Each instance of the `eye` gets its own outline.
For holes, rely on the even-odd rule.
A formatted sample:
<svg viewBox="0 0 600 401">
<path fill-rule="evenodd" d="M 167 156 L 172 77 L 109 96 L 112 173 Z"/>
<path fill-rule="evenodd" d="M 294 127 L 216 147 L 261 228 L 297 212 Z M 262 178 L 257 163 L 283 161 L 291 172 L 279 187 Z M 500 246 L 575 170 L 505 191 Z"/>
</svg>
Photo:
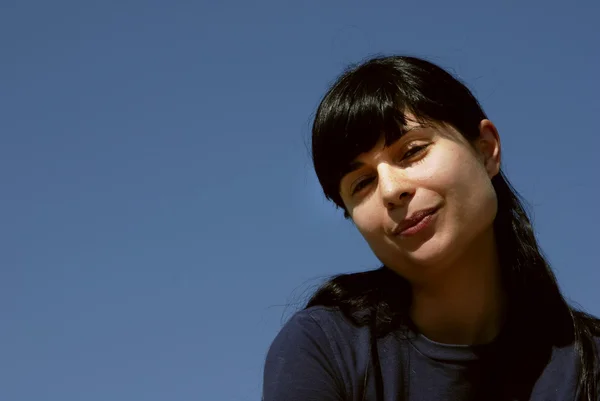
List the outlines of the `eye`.
<svg viewBox="0 0 600 401">
<path fill-rule="evenodd" d="M 363 189 L 369 184 L 373 181 L 373 177 L 365 177 L 356 181 L 354 185 L 352 187 L 350 192 L 352 196 L 353 195 L 359 192 Z"/>
<path fill-rule="evenodd" d="M 424 144 L 426 145 L 421 145 L 413 146 L 406 151 L 403 155 L 401 159 L 403 161 L 415 156 L 419 154 L 426 149 L 429 145 L 430 144 Z"/>
</svg>

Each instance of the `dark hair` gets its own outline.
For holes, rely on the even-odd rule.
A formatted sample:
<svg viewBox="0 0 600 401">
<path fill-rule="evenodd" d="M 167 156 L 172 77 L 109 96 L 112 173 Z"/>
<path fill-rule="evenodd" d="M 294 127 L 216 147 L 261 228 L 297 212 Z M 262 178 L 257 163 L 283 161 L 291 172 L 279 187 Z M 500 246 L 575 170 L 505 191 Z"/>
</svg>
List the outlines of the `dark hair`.
<svg viewBox="0 0 600 401">
<path fill-rule="evenodd" d="M 418 58 L 402 56 L 390 56 L 371 59 L 343 73 L 325 95 L 316 113 L 312 133 L 312 152 L 314 168 L 326 197 L 347 213 L 339 193 L 339 185 L 346 166 L 360 154 L 373 148 L 382 135 L 386 144 L 391 144 L 401 135 L 406 123 L 405 114 L 409 112 L 422 123 L 449 124 L 459 131 L 467 140 L 472 141 L 479 137 L 479 124 L 486 116 L 478 101 L 467 87 L 449 73 L 432 63 Z M 511 374 L 519 375 L 517 380 L 503 381 L 507 383 L 524 383 L 528 377 L 535 379 L 543 367 L 517 362 L 530 360 L 533 352 L 548 358 L 553 344 L 573 342 L 581 363 L 578 382 L 581 401 L 596 399 L 600 372 L 594 337 L 600 334 L 600 320 L 569 306 L 560 291 L 556 279 L 537 242 L 530 221 L 519 196 L 502 172 L 492 179 L 498 201 L 498 209 L 494 224 L 503 282 L 508 298 L 508 325 L 518 332 L 518 344 L 506 361 L 511 364 Z M 337 307 L 358 324 L 372 324 L 379 336 L 395 328 L 407 326 L 411 294 L 409 282 L 383 265 L 376 270 L 336 276 L 322 286 L 309 300 L 307 307 L 318 305 Z M 517 392 L 529 390 L 514 384 L 507 391 Z"/>
</svg>

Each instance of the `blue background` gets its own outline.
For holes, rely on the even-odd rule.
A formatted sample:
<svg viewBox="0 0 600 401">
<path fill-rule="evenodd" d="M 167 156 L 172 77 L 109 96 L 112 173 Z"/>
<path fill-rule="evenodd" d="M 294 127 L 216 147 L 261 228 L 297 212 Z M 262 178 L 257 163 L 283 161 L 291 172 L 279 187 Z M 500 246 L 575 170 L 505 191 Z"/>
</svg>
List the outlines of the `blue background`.
<svg viewBox="0 0 600 401">
<path fill-rule="evenodd" d="M 351 224 L 323 198 L 311 168 L 308 148 L 311 119 L 322 94 L 346 65 L 377 53 L 406 53 L 429 58 L 454 72 L 472 88 L 502 134 L 505 170 L 533 207 L 536 232 L 567 296 L 592 313 L 600 314 L 598 247 L 599 204 L 598 129 L 600 78 L 599 1 L 518 1 L 494 2 L 468 1 L 294 1 L 10 1 L 0 1 L 0 399 L 8 401 L 259 400 L 265 351 L 283 322 L 326 275 L 375 267 L 376 261 Z"/>
</svg>

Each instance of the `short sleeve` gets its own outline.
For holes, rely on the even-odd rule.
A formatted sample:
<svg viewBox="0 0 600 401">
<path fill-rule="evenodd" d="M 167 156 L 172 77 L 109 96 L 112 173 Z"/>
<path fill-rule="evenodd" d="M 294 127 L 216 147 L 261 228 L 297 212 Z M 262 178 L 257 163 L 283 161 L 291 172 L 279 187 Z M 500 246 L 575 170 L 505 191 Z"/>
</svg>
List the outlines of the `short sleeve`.
<svg viewBox="0 0 600 401">
<path fill-rule="evenodd" d="M 287 323 L 276 337 L 268 352 L 265 365 L 263 387 L 263 401 L 339 401 L 344 399 L 344 392 L 340 377 L 338 363 L 328 338 L 322 327 L 313 319 L 306 310 L 298 313 Z"/>
</svg>

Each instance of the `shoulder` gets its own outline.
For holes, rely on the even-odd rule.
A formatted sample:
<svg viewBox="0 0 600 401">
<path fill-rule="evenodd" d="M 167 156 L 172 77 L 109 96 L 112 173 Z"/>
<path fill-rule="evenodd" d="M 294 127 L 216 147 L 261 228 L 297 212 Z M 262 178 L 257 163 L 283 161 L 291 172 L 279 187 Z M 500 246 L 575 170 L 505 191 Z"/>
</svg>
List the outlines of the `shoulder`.
<svg viewBox="0 0 600 401">
<path fill-rule="evenodd" d="M 568 399 L 570 394 L 578 391 L 577 388 L 581 366 L 580 351 L 573 340 L 567 344 L 559 345 L 555 345 L 547 362 L 536 382 L 533 393 L 541 399 L 549 399 L 550 395 L 562 397 L 558 399 Z M 595 353 L 595 357 L 600 359 L 600 337 L 593 337 L 594 343 L 590 344 L 592 348 L 586 348 L 587 350 Z"/>
<path fill-rule="evenodd" d="M 265 400 L 278 399 L 272 395 L 285 396 L 289 399 L 306 399 L 315 394 L 329 394 L 330 396 L 321 399 L 346 399 L 348 394 L 352 394 L 367 360 L 369 347 L 369 331 L 367 327 L 356 326 L 337 308 L 316 306 L 295 313 L 275 337 L 268 351 L 265 363 L 264 378 Z M 291 389 L 295 389 L 293 393 L 297 398 L 291 397 Z"/>
<path fill-rule="evenodd" d="M 337 308 L 333 307 L 315 306 L 295 313 L 279 332 L 271 344 L 267 358 L 286 352 L 290 349 L 295 352 L 301 351 L 309 348 L 314 356 L 329 357 L 333 356 L 340 365 L 344 363 L 345 353 L 356 353 L 361 348 L 369 345 L 369 331 L 367 327 L 360 327 L 355 324 Z M 321 355 L 315 355 L 314 350 L 315 345 L 321 351 Z"/>
</svg>

